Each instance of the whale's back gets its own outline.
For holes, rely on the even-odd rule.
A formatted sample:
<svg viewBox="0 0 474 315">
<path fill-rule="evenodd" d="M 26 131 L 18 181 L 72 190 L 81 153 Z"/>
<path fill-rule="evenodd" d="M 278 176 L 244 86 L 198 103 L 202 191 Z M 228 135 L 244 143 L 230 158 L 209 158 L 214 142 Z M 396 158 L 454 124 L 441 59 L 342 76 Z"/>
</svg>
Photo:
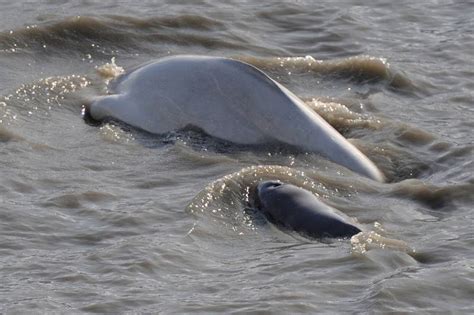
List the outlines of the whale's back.
<svg viewBox="0 0 474 315">
<path fill-rule="evenodd" d="M 111 83 L 111 91 L 124 96 L 123 105 L 130 111 L 140 112 L 143 119 L 133 120 L 129 118 L 138 115 L 130 113 L 115 118 L 153 133 L 164 133 L 171 130 L 194 126 L 215 137 L 241 144 L 254 144 L 266 142 L 273 138 L 274 124 L 268 125 L 271 120 L 272 112 L 283 104 L 291 102 L 277 84 L 265 74 L 253 66 L 233 59 L 208 57 L 181 56 L 163 59 L 137 68 L 120 76 Z M 248 115 L 258 116 L 259 123 L 255 118 Z"/>
<path fill-rule="evenodd" d="M 99 120 L 105 117 L 113 118 L 155 134 L 160 134 L 193 126 L 214 137 L 240 144 L 256 144 L 272 142 L 280 142 L 292 145 L 311 152 L 321 153 L 332 160 L 357 172 L 382 182 L 385 178 L 372 162 L 294 94 L 253 66 L 233 59 L 214 57 L 188 56 L 175 56 L 165 58 L 139 67 L 121 76 L 112 84 L 115 94 L 99 98 L 91 106 L 92 117 Z"/>
</svg>

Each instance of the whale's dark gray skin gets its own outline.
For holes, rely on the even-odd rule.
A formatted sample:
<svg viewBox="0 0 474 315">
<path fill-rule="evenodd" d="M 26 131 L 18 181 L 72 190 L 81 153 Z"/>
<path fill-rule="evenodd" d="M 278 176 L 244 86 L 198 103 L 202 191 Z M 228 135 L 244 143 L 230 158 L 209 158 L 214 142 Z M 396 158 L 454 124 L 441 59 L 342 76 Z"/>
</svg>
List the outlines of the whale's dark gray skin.
<svg viewBox="0 0 474 315">
<path fill-rule="evenodd" d="M 337 210 L 319 200 L 315 195 L 308 191 L 293 185 L 274 181 L 265 181 L 258 184 L 251 199 L 251 206 L 261 211 L 269 221 L 278 226 L 282 226 L 288 229 L 313 238 L 348 238 L 362 231 L 353 224 L 348 223 L 341 213 L 339 215 Z"/>
</svg>

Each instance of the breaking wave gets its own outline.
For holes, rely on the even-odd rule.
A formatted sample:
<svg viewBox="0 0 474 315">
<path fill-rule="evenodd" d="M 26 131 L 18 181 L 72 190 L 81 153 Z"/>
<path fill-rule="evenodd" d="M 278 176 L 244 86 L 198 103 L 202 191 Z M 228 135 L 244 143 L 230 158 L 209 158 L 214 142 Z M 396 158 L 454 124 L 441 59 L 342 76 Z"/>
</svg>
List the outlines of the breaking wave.
<svg viewBox="0 0 474 315">
<path fill-rule="evenodd" d="M 221 22 L 208 18 L 196 15 L 186 15 L 162 17 L 154 17 L 146 19 L 141 19 L 125 16 L 114 15 L 97 17 L 77 16 L 58 21 L 37 25 L 30 25 L 23 28 L 0 33 L 0 52 L 9 53 L 26 53 L 37 52 L 49 53 L 52 49 L 56 52 L 75 53 L 89 53 L 92 49 L 95 53 L 112 54 L 117 50 L 132 51 L 140 51 L 147 50 L 146 43 L 155 45 L 165 43 L 181 45 L 196 45 L 214 48 L 231 48 L 240 47 L 239 40 L 224 39 L 219 32 L 225 30 L 225 26 Z M 210 31 L 214 36 L 209 36 Z"/>
<path fill-rule="evenodd" d="M 415 87 L 412 81 L 402 73 L 394 71 L 386 59 L 363 55 L 333 60 L 318 60 L 311 56 L 299 57 L 275 57 L 271 58 L 247 57 L 243 57 L 237 58 L 265 70 L 270 70 L 278 68 L 282 68 L 293 73 L 307 73 L 334 77 L 339 78 L 347 78 L 359 82 L 378 82 L 383 81 L 393 88 L 411 90 Z"/>
</svg>

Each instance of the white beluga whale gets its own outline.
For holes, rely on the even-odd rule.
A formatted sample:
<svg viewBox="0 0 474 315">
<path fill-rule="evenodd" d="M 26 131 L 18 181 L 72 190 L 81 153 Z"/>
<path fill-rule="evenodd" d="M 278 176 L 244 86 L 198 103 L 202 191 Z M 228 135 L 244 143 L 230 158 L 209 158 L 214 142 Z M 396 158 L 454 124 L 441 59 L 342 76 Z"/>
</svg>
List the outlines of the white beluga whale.
<svg viewBox="0 0 474 315">
<path fill-rule="evenodd" d="M 94 120 L 114 119 L 155 134 L 161 134 L 191 126 L 197 127 L 211 136 L 239 144 L 258 144 L 279 142 L 298 147 L 303 150 L 322 154 L 331 160 L 369 178 L 379 181 L 384 181 L 384 177 L 380 170 L 362 153 L 300 99 L 286 88 L 255 67 L 243 62 L 227 58 L 196 56 L 173 56 L 143 65 L 121 75 L 110 84 L 111 95 L 97 97 L 89 106 L 88 113 Z"/>
</svg>

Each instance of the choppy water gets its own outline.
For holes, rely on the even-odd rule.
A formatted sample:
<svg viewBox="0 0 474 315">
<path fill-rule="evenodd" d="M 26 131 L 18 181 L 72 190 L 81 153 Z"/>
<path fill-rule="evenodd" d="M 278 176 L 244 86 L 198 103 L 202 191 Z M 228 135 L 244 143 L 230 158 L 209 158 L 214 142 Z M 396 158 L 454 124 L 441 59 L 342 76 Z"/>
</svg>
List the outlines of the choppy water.
<svg viewBox="0 0 474 315">
<path fill-rule="evenodd" d="M 469 1 L 378 1 L 378 5 L 359 1 L 275 1 L 269 2 L 237 1 L 164 1 L 160 2 L 74 1 L 0 1 L 0 313 L 140 312 L 151 313 L 269 312 L 274 313 L 376 313 L 381 312 L 474 313 L 473 147 L 474 107 L 474 4 Z M 191 132 L 173 133 L 159 137 L 117 125 L 90 126 L 81 119 L 81 107 L 87 99 L 106 92 L 106 84 L 96 69 L 112 60 L 125 69 L 159 57 L 176 54 L 199 54 L 234 57 L 254 64 L 297 94 L 375 161 L 391 181 L 385 184 L 374 183 L 316 155 L 281 149 L 248 150 Z M 415 252 L 372 246 L 366 240 L 362 249 L 347 240 L 321 243 L 284 232 L 251 218 L 244 209 L 249 185 L 257 180 L 276 177 L 305 187 L 361 223 L 368 231 L 406 242 Z"/>
</svg>

